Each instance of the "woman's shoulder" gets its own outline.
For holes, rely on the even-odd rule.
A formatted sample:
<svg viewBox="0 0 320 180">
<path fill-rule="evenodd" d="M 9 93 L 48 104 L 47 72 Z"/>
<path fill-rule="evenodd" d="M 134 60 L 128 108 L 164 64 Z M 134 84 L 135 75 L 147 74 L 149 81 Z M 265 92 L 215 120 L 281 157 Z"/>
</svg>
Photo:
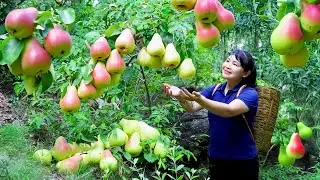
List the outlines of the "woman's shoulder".
<svg viewBox="0 0 320 180">
<path fill-rule="evenodd" d="M 248 87 L 250 86 L 246 87 L 242 90 L 243 94 L 249 95 L 250 96 L 257 97 L 257 99 L 259 95 L 257 89 L 253 87 Z"/>
</svg>

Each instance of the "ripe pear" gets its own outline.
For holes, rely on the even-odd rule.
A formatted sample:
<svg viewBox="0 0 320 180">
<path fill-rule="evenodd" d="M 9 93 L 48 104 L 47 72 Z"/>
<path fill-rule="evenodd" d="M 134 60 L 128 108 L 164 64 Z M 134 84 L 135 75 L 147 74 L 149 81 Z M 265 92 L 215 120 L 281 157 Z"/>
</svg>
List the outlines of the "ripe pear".
<svg viewBox="0 0 320 180">
<path fill-rule="evenodd" d="M 52 160 L 52 156 L 49 150 L 45 149 L 40 149 L 42 150 L 38 150 L 34 153 L 33 158 L 37 161 L 38 161 L 43 164 L 48 165 L 50 164 Z"/>
<path fill-rule="evenodd" d="M 147 139 L 150 139 L 155 140 L 160 136 L 160 132 L 155 128 L 142 121 L 139 121 L 139 134 L 142 142 L 143 141 Z"/>
<path fill-rule="evenodd" d="M 320 4 L 310 4 L 303 1 L 302 2 L 302 6 L 300 18 L 301 26 L 303 30 L 309 33 L 314 34 L 318 33 L 320 30 Z"/>
<path fill-rule="evenodd" d="M 161 57 L 157 56 L 151 56 L 149 67 L 155 69 L 157 69 L 161 67 L 162 65 L 161 61 Z"/>
<path fill-rule="evenodd" d="M 224 8 L 222 4 L 217 0 L 216 2 L 217 6 L 217 16 L 214 22 L 213 23 L 218 29 L 220 32 L 220 33 L 228 29 L 230 29 L 234 27 L 235 25 L 235 18 L 233 13 L 225 8 Z"/>
<path fill-rule="evenodd" d="M 164 56 L 165 51 L 165 47 L 162 40 L 161 36 L 157 33 L 155 33 L 147 46 L 147 51 L 149 55 L 153 56 L 157 56 L 161 58 L 162 58 L 163 54 Z"/>
<path fill-rule="evenodd" d="M 289 157 L 297 159 L 299 159 L 303 157 L 305 153 L 305 149 L 303 144 L 302 143 L 301 139 L 298 133 L 293 133 L 291 136 L 289 143 L 286 148 L 286 153 Z"/>
<path fill-rule="evenodd" d="M 180 65 L 178 69 L 178 73 L 179 77 L 183 78 L 184 79 L 190 79 L 194 77 L 196 72 L 196 70 L 195 66 L 194 66 L 191 58 L 186 58 Z"/>
<path fill-rule="evenodd" d="M 71 156 L 72 152 L 72 147 L 68 144 L 66 139 L 62 136 L 61 136 L 56 139 L 54 146 L 51 150 L 51 154 L 55 159 L 59 161 L 67 158 Z"/>
<path fill-rule="evenodd" d="M 109 142 L 111 147 L 117 146 L 121 146 L 125 144 L 128 140 L 128 136 L 125 132 L 118 128 L 115 128 L 111 133 L 109 137 Z"/>
<path fill-rule="evenodd" d="M 109 45 L 107 39 L 106 41 L 105 37 L 101 37 L 95 41 L 90 47 L 90 54 L 93 59 L 98 60 L 104 60 L 108 58 L 111 52 L 111 49 Z"/>
<path fill-rule="evenodd" d="M 89 155 L 87 154 L 81 154 L 82 158 L 82 160 L 80 164 L 80 166 L 86 166 L 90 164 L 91 163 L 90 159 L 91 160 Z"/>
<path fill-rule="evenodd" d="M 282 145 L 281 145 L 279 153 L 278 158 L 279 163 L 284 166 L 292 166 L 295 162 L 295 158 L 294 158 L 287 156 L 286 151 L 286 146 Z"/>
<path fill-rule="evenodd" d="M 270 41 L 271 45 L 275 52 L 281 55 L 290 54 L 295 54 L 301 50 L 301 49 L 304 45 L 304 40 L 303 33 L 300 27 L 300 22 L 297 15 L 294 13 L 288 13 L 281 19 L 277 27 L 272 32 Z"/>
<path fill-rule="evenodd" d="M 82 80 L 79 87 L 77 92 L 79 97 L 80 98 L 84 100 L 87 100 L 92 98 L 97 92 L 96 88 L 94 87 L 92 83 L 85 84 L 84 80 Z"/>
<path fill-rule="evenodd" d="M 96 87 L 96 92 L 92 97 L 92 99 L 96 99 L 101 97 L 104 93 L 105 88 L 101 88 L 97 89 Z"/>
<path fill-rule="evenodd" d="M 24 49 L 22 53 L 21 62 L 22 69 L 25 74 L 27 75 L 31 75 L 33 76 L 42 74 L 47 72 L 49 69 L 51 65 L 51 58 L 47 51 L 43 48 L 37 39 L 33 37 L 26 40 Z"/>
<path fill-rule="evenodd" d="M 122 128 L 125 133 L 129 136 L 130 136 L 135 132 L 139 132 L 139 121 L 137 120 L 132 120 L 124 119 L 124 118 L 120 120 L 119 123 L 119 124 Z"/>
<path fill-rule="evenodd" d="M 26 9 L 15 9 L 11 11 L 10 11 L 6 17 L 5 20 L 5 28 L 10 35 L 18 39 L 25 38 L 32 36 L 35 27 L 34 26 L 34 18 L 33 14 L 28 13 L 29 11 L 24 10 Z"/>
<path fill-rule="evenodd" d="M 170 0 L 171 4 L 175 9 L 180 10 L 189 10 L 193 9 L 197 1 L 198 0 Z"/>
<path fill-rule="evenodd" d="M 204 24 L 197 21 L 196 20 L 195 24 L 197 32 L 197 40 L 200 46 L 201 46 L 205 48 L 211 48 L 215 46 L 220 42 L 221 36 L 220 31 L 212 24 Z"/>
<path fill-rule="evenodd" d="M 180 63 L 181 59 L 179 53 L 177 52 L 175 47 L 173 43 L 169 43 L 166 47 L 166 50 L 164 55 L 161 61 L 162 65 L 162 66 L 170 68 L 176 68 Z"/>
<path fill-rule="evenodd" d="M 24 73 L 22 69 L 21 60 L 21 58 L 18 58 L 18 59 L 13 62 L 13 63 L 9 65 L 9 64 L 7 65 L 11 73 L 15 76 L 20 76 L 24 75 Z"/>
<path fill-rule="evenodd" d="M 167 153 L 168 155 L 168 150 L 165 146 L 161 141 L 157 141 L 154 149 L 154 154 L 159 157 L 162 158 L 166 157 Z"/>
<path fill-rule="evenodd" d="M 70 145 L 72 149 L 71 156 L 72 156 L 78 153 L 81 153 L 81 148 L 77 143 L 73 142 L 74 143 L 69 143 L 69 145 Z"/>
<path fill-rule="evenodd" d="M 29 7 L 24 9 L 26 13 L 27 14 L 31 15 L 33 17 L 33 21 L 35 21 L 37 18 L 39 14 L 37 9 L 34 7 Z"/>
<path fill-rule="evenodd" d="M 297 125 L 299 136 L 304 140 L 309 140 L 312 136 L 312 129 L 306 125 L 302 122 L 298 122 Z"/>
<path fill-rule="evenodd" d="M 304 0 L 310 4 L 316 4 L 320 3 L 320 0 Z"/>
<path fill-rule="evenodd" d="M 126 65 L 119 53 L 117 49 L 113 49 L 107 61 L 106 65 L 107 71 L 111 74 L 119 74 L 123 73 L 126 68 Z"/>
<path fill-rule="evenodd" d="M 142 151 L 142 147 L 140 145 L 140 136 L 138 132 L 134 132 L 126 143 L 125 146 L 125 151 L 129 153 L 131 156 L 135 157 L 139 155 Z"/>
<path fill-rule="evenodd" d="M 111 82 L 110 86 L 112 86 L 116 85 L 120 82 L 122 74 L 112 74 L 111 77 Z"/>
<path fill-rule="evenodd" d="M 47 51 L 53 56 L 58 57 L 63 57 L 69 55 L 71 50 L 72 44 L 72 40 L 70 34 L 66 31 L 62 30 L 57 24 L 55 24 L 53 29 L 50 30 L 44 40 L 44 46 Z"/>
<path fill-rule="evenodd" d="M 106 149 L 108 150 L 104 150 L 103 153 L 102 158 L 100 162 L 100 167 L 102 170 L 106 170 L 109 169 L 111 171 L 116 171 L 118 167 L 117 159 L 114 157 L 110 151 L 110 150 Z"/>
<path fill-rule="evenodd" d="M 135 48 L 135 41 L 132 33 L 130 29 L 126 28 L 127 29 L 124 29 L 118 37 L 115 42 L 115 46 L 119 53 L 122 54 L 128 54 L 133 52 Z"/>
<path fill-rule="evenodd" d="M 36 92 L 37 89 L 36 78 L 35 76 L 26 76 L 23 81 L 24 87 L 24 88 L 26 91 L 27 95 L 30 95 Z"/>
<path fill-rule="evenodd" d="M 71 174 L 78 172 L 78 171 L 80 167 L 81 162 L 83 158 L 80 154 L 77 154 L 67 159 L 62 160 L 57 163 L 56 167 L 60 173 Z"/>
<path fill-rule="evenodd" d="M 216 19 L 217 13 L 217 6 L 215 0 L 197 0 L 197 1 L 194 8 L 194 12 L 196 20 L 202 23 L 211 23 Z"/>
<path fill-rule="evenodd" d="M 111 77 L 109 73 L 106 68 L 104 63 L 100 61 L 99 63 L 98 61 L 94 68 L 92 72 L 93 81 L 92 82 L 95 87 L 99 89 L 104 88 L 110 85 L 111 81 Z"/>
<path fill-rule="evenodd" d="M 151 61 L 151 56 L 148 54 L 147 49 L 148 48 L 144 47 L 139 51 L 139 53 L 137 57 L 137 63 L 142 66 L 149 66 Z"/>
<path fill-rule="evenodd" d="M 67 91 L 63 98 L 60 101 L 60 107 L 63 111 L 68 112 L 76 112 L 80 109 L 81 101 L 80 103 L 80 98 L 78 97 L 77 90 L 75 86 L 69 86 L 67 89 Z"/>
<path fill-rule="evenodd" d="M 91 143 L 91 148 L 88 152 L 87 154 L 90 156 L 90 162 L 91 164 L 95 164 L 99 163 L 102 157 L 103 152 L 104 150 L 104 146 L 103 142 L 99 139 L 97 139 L 99 140 L 93 143 Z"/>
<path fill-rule="evenodd" d="M 301 68 L 305 67 L 308 61 L 309 57 L 309 52 L 306 46 L 304 46 L 300 51 L 295 54 L 291 55 L 280 55 L 280 60 L 283 65 L 287 68 L 292 68 L 296 67 L 297 68 Z"/>
</svg>

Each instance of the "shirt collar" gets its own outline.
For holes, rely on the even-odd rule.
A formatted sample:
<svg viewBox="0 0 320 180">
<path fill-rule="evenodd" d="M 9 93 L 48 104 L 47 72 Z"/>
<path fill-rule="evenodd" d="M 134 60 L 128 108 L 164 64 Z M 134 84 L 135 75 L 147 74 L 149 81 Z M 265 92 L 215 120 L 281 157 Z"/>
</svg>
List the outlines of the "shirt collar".
<svg viewBox="0 0 320 180">
<path fill-rule="evenodd" d="M 235 92 L 236 92 L 240 89 L 243 84 L 241 81 L 240 83 L 238 83 L 235 87 L 230 90 L 230 91 Z M 216 90 L 223 91 L 225 89 L 227 82 L 226 82 L 222 84 L 218 87 L 218 89 Z"/>
</svg>

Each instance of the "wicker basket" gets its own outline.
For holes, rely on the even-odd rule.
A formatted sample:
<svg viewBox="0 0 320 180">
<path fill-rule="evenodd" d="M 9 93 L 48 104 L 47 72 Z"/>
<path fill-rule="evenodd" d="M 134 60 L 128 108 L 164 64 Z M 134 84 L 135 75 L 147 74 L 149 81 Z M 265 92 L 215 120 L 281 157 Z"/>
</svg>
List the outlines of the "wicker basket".
<svg viewBox="0 0 320 180">
<path fill-rule="evenodd" d="M 273 134 L 276 118 L 277 120 L 280 97 L 280 93 L 277 89 L 269 87 L 259 86 L 258 87 L 259 101 L 257 114 L 255 122 L 253 126 L 254 131 L 253 133 L 257 148 L 259 152 L 267 152 L 271 146 L 271 139 Z"/>
</svg>

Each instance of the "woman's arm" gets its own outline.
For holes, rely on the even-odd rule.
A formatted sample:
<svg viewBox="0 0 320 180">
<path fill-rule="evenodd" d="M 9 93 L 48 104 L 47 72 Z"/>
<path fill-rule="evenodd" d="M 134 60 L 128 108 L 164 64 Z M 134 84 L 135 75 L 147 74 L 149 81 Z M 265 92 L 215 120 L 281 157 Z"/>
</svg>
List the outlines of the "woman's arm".
<svg viewBox="0 0 320 180">
<path fill-rule="evenodd" d="M 185 111 L 190 112 L 195 112 L 200 110 L 204 108 L 198 103 L 194 101 L 190 101 L 182 99 L 178 99 L 178 100 L 180 104 L 183 108 Z"/>
</svg>

